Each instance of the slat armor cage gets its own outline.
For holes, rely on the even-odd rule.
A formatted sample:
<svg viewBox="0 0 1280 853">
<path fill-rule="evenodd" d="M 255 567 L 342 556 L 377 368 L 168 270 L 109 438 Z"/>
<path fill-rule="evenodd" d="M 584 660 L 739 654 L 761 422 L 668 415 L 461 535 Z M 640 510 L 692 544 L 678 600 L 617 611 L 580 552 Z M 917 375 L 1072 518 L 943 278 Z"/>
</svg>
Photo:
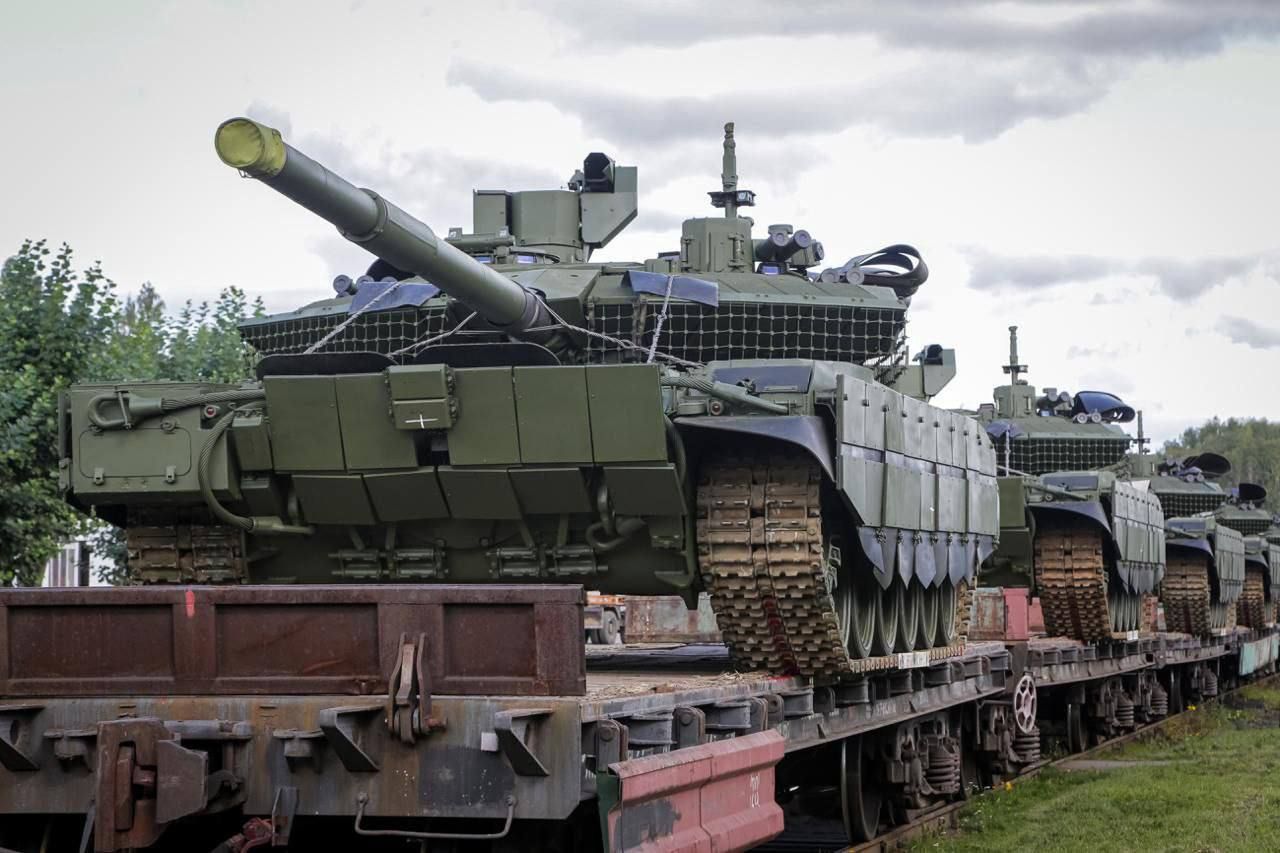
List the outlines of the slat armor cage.
<svg viewBox="0 0 1280 853">
<path fill-rule="evenodd" d="M 317 353 L 375 352 L 388 355 L 421 340 L 443 333 L 447 321 L 444 303 L 416 308 L 400 308 L 383 311 L 369 311 L 358 316 L 341 331 L 317 349 Z M 239 328 L 243 340 L 252 346 L 259 356 L 282 354 L 301 354 L 331 333 L 348 318 L 347 313 L 336 313 L 254 319 L 241 323 Z"/>
<path fill-rule="evenodd" d="M 1125 457 L 1131 440 L 1126 436 L 1099 438 L 1011 438 L 1006 436 L 997 450 L 998 458 L 1011 470 L 1030 475 L 1040 475 L 1058 472 L 1098 470 L 1121 462 Z"/>
<path fill-rule="evenodd" d="M 1247 536 L 1261 535 L 1271 527 L 1271 521 L 1267 518 L 1256 518 L 1234 517 L 1227 515 L 1218 517 L 1218 523 L 1231 528 Z"/>
<path fill-rule="evenodd" d="M 1168 493 L 1161 493 L 1157 491 L 1156 495 L 1160 501 L 1163 512 L 1166 518 L 1185 518 L 1216 510 L 1226 500 L 1226 494 L 1217 492 L 1189 493 L 1182 492 Z"/>
<path fill-rule="evenodd" d="M 701 363 L 750 358 L 797 358 L 881 366 L 896 365 L 906 362 L 905 309 L 778 301 L 734 300 L 712 307 L 690 302 L 671 302 L 662 323 L 658 351 L 687 362 Z M 442 300 L 419 307 L 362 313 L 320 346 L 316 353 L 374 352 L 389 356 L 445 332 L 455 325 Z M 662 308 L 660 299 L 644 298 L 623 303 L 592 303 L 587 306 L 587 329 L 631 344 L 642 349 L 627 351 L 609 339 L 588 336 L 584 355 L 588 364 L 639 359 L 650 347 Z M 249 319 L 240 325 L 241 337 L 261 355 L 300 354 L 318 343 L 349 318 L 346 313 L 336 313 Z"/>
</svg>

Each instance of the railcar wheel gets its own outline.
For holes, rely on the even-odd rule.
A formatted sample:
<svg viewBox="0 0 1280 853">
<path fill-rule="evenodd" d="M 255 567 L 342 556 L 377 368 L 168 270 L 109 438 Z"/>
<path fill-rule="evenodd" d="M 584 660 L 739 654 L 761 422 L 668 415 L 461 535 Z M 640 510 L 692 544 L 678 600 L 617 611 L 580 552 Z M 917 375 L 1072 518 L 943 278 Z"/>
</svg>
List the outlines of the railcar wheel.
<svg viewBox="0 0 1280 853">
<path fill-rule="evenodd" d="M 961 738 L 961 761 L 960 765 L 961 779 L 960 797 L 967 800 L 981 790 L 981 775 L 976 750 L 969 740 Z"/>
<path fill-rule="evenodd" d="M 1029 673 L 1024 673 L 1016 684 L 1013 697 L 1013 707 L 1015 722 L 1018 730 L 1024 734 L 1031 734 L 1036 728 L 1038 701 L 1037 692 L 1034 680 Z"/>
<path fill-rule="evenodd" d="M 1073 753 L 1084 751 L 1087 747 L 1087 733 L 1082 706 L 1077 703 L 1069 703 L 1066 708 L 1066 724 L 1067 746 L 1068 752 Z"/>
<path fill-rule="evenodd" d="M 843 740 L 841 750 L 841 796 L 844 827 L 848 838 L 855 843 L 868 841 L 878 834 L 883 798 L 880 786 L 874 778 L 874 760 L 862 737 L 851 737 Z"/>
<path fill-rule="evenodd" d="M 902 585 L 895 579 L 887 589 L 879 589 L 876 598 L 875 623 L 875 653 L 881 655 L 893 653 L 898 627 L 899 612 L 901 608 L 900 600 L 903 594 Z"/>
<path fill-rule="evenodd" d="M 921 595 L 923 590 L 919 583 L 912 581 L 905 583 L 896 578 L 894 584 L 898 586 L 900 590 L 897 635 L 895 646 L 895 651 L 906 652 L 913 650 L 917 632 L 917 624 L 921 607 Z"/>
</svg>

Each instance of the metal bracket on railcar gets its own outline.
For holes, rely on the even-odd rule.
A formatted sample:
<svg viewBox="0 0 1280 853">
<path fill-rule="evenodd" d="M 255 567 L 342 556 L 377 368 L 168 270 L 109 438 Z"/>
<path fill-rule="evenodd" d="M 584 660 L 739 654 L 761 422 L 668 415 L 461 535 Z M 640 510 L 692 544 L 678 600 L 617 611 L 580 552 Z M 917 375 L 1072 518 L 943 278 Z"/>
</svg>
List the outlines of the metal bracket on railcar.
<svg viewBox="0 0 1280 853">
<path fill-rule="evenodd" d="M 419 633 L 416 642 L 410 642 L 406 633 L 400 633 L 397 661 L 388 679 L 388 696 L 386 708 L 386 721 L 389 731 L 404 743 L 412 745 L 418 737 L 425 737 L 435 730 L 444 729 L 445 721 L 431 716 L 431 691 L 426 659 L 427 655 L 426 633 Z"/>
<path fill-rule="evenodd" d="M 168 725 L 156 717 L 100 721 L 97 731 L 97 764 L 95 850 L 110 851 L 146 847 L 156 842 L 168 824 L 195 813 L 226 810 L 244 800 L 244 780 L 229 767 L 209 774 L 207 752 L 183 747 L 180 742 L 185 735 L 193 740 L 243 740 L 249 737 L 243 726 L 215 721 L 188 721 Z"/>
</svg>

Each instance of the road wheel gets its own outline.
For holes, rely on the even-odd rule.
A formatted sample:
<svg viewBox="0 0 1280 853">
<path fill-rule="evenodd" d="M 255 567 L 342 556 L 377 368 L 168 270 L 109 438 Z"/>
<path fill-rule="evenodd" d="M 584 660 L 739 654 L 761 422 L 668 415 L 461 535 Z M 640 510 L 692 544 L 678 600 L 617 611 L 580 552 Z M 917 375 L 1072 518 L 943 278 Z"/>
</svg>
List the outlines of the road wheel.
<svg viewBox="0 0 1280 853">
<path fill-rule="evenodd" d="M 899 579 L 895 578 L 894 585 L 900 589 L 897 634 L 895 649 L 900 652 L 908 652 L 914 649 L 918 627 L 918 621 L 921 608 L 921 599 L 923 590 L 919 583 L 913 581 L 905 584 Z"/>
<path fill-rule="evenodd" d="M 888 588 L 878 590 L 875 615 L 875 654 L 884 655 L 893 653 L 898 629 L 899 614 L 903 592 L 902 585 L 895 579 Z"/>
</svg>

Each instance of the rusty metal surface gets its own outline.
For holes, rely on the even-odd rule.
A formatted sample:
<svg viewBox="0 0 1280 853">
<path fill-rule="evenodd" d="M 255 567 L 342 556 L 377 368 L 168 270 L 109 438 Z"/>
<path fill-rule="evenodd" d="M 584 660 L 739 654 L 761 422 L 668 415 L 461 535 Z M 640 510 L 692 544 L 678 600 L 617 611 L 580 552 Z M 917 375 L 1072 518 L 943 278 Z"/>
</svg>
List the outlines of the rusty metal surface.
<svg viewBox="0 0 1280 853">
<path fill-rule="evenodd" d="M 968 636 L 972 640 L 1001 640 L 1005 638 L 1007 621 L 1006 606 L 1007 606 L 1003 588 L 980 587 L 973 591 L 973 614 Z"/>
<path fill-rule="evenodd" d="M 400 635 L 426 637 L 426 672 L 433 692 L 448 695 L 582 695 L 585 690 L 581 587 L 571 586 L 360 585 L 356 586 L 149 587 L 80 589 L 17 589 L 0 591 L 0 694 L 6 697 L 67 696 L 383 694 L 401 652 Z"/>
<path fill-rule="evenodd" d="M 689 610 L 682 598 L 675 596 L 632 596 L 627 598 L 626 635 L 628 643 L 717 643 L 721 641 L 721 635 L 708 597 L 704 594 L 699 597 L 697 610 Z"/>
<path fill-rule="evenodd" d="M 402 686 L 422 683 L 414 637 L 405 635 L 400 680 L 393 695 L 229 696 L 30 697 L 0 703 L 0 814 L 83 814 L 91 802 L 118 801 L 120 817 L 156 815 L 156 822 L 193 812 L 201 794 L 214 803 L 234 802 L 247 815 L 269 815 L 286 791 L 301 815 L 353 816 L 365 794 L 370 818 L 425 817 L 502 820 L 513 797 L 516 820 L 560 820 L 597 793 L 599 767 L 646 757 L 689 758 L 689 748 L 772 731 L 788 753 L 1003 693 L 1014 663 L 1001 643 L 973 643 L 961 658 L 900 670 L 872 673 L 840 685 L 816 686 L 803 677 L 772 678 L 707 667 L 706 672 L 664 672 L 660 666 L 589 673 L 586 696 L 431 696 L 429 704 Z M 1110 652 L 1064 640 L 1032 640 L 1027 654 L 1045 683 L 1063 683 L 1077 670 L 1113 673 L 1141 658 L 1181 661 L 1227 654 L 1237 640 L 1162 636 L 1116 645 Z M 121 730 L 137 722 L 154 742 L 172 744 L 120 763 Z M 208 769 L 224 773 L 221 787 L 213 781 L 179 748 L 209 755 Z M 128 786 L 101 775 L 132 760 Z"/>
<path fill-rule="evenodd" d="M 774 797 L 774 768 L 784 755 L 783 738 L 772 730 L 609 765 L 609 771 L 618 781 L 618 797 L 606 813 L 610 850 L 652 853 L 693 850 L 722 851 L 745 850 L 771 839 L 783 830 L 783 814 Z"/>
<path fill-rule="evenodd" d="M 1155 664 L 1161 641 L 1158 637 L 1147 636 L 1131 640 L 1118 640 L 1089 644 L 1066 638 L 1034 638 L 1028 642 L 1027 669 L 1039 684 L 1047 686 L 1086 681 L 1145 669 Z"/>
<path fill-rule="evenodd" d="M 435 697 L 431 712 L 446 724 L 409 744 L 387 728 L 384 701 L 339 696 L 306 697 L 195 697 L 116 699 L 41 700 L 39 710 L 11 713 L 8 705 L 0 705 L 0 720 L 35 766 L 29 771 L 0 767 L 0 821 L 5 814 L 82 814 L 100 793 L 104 749 L 116 756 L 121 738 L 111 733 L 120 718 L 131 724 L 157 720 L 185 748 L 209 752 L 209 766 L 228 771 L 245 815 L 270 815 L 281 789 L 295 788 L 299 814 L 354 816 L 360 793 L 369 795 L 368 816 L 504 818 L 509 795 L 517 798 L 517 819 L 563 819 L 580 803 L 583 774 L 582 726 L 575 697 Z M 547 776 L 521 775 L 493 736 L 501 720 L 533 711 L 539 712 L 522 733 L 527 747 L 548 772 Z M 165 812 L 153 791 L 107 785 L 110 790 L 134 797 L 132 814 Z M 337 729 L 326 729 L 325 718 L 337 709 Z M 156 767 L 149 755 L 139 766 Z"/>
<path fill-rule="evenodd" d="M 100 739 L 119 720 L 156 719 L 188 749 L 209 751 L 211 763 L 235 776 L 245 815 L 269 815 L 282 790 L 296 791 L 299 815 L 353 815 L 364 793 L 370 817 L 504 818 L 507 796 L 516 797 L 515 818 L 554 820 L 568 816 L 583 798 L 594 795 L 601 752 L 597 736 L 608 725 L 626 733 L 617 761 L 772 729 L 791 751 L 1001 691 L 1008 655 L 997 643 L 973 648 L 966 659 L 895 673 L 877 673 L 846 687 L 815 688 L 805 679 L 714 671 L 670 674 L 659 671 L 592 672 L 587 695 L 549 697 L 433 696 L 428 709 L 432 727 L 391 725 L 405 708 L 383 696 L 209 696 L 61 698 L 39 697 L 0 704 L 0 730 L 22 760 L 0 766 L 0 815 L 40 812 L 78 814 L 99 794 Z M 161 807 L 162 814 L 191 807 Z"/>
</svg>

